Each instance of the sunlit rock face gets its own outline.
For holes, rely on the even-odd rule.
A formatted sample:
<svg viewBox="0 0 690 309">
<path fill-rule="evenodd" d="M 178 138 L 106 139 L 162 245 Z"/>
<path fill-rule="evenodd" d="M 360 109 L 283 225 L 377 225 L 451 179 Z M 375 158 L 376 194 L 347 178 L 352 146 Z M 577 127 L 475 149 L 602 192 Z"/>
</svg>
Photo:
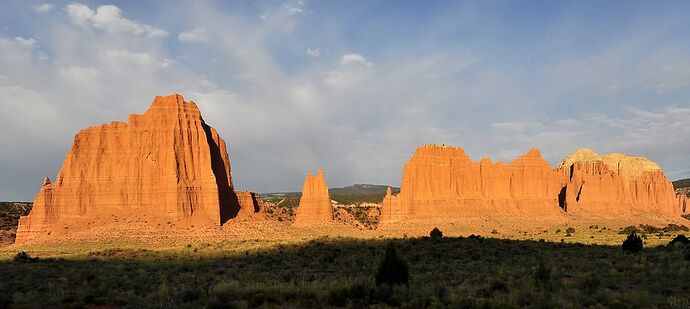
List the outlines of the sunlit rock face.
<svg viewBox="0 0 690 309">
<path fill-rule="evenodd" d="M 461 148 L 435 145 L 422 145 L 405 165 L 400 192 L 397 196 L 388 191 L 381 207 L 381 220 L 382 224 L 419 219 L 447 219 L 477 216 L 559 216 L 567 213 L 625 218 L 647 215 L 663 217 L 678 217 L 682 211 L 687 211 L 687 199 L 675 196 L 672 185 L 657 164 L 645 158 L 614 154 L 600 156 L 587 149 L 579 150 L 568 156 L 554 170 L 542 157 L 536 148 L 509 163 L 495 163 L 486 158 L 474 163 Z"/>
<path fill-rule="evenodd" d="M 333 223 L 333 208 L 331 202 L 327 185 L 325 181 L 323 170 L 319 170 L 317 176 L 313 176 L 309 172 L 305 179 L 300 200 L 299 205 L 296 211 L 294 225 L 297 226 L 304 226 Z"/>
<path fill-rule="evenodd" d="M 436 145 L 425 145 L 418 148 L 412 157 L 405 165 L 400 193 L 395 197 L 388 191 L 382 205 L 382 223 L 411 219 L 454 218 L 469 216 L 498 214 L 503 215 L 540 215 L 559 214 L 558 194 L 561 189 L 561 181 L 559 176 L 540 155 L 540 151 L 536 148 L 509 163 L 492 162 L 486 158 L 476 162 L 471 161 L 462 148 Z"/>
<path fill-rule="evenodd" d="M 225 143 L 216 130 L 205 123 L 195 102 L 185 102 L 182 96 L 177 94 L 168 96 L 157 96 L 144 115 L 131 114 L 127 122 L 114 122 L 81 130 L 77 135 L 54 182 L 46 181 L 35 198 L 35 204 L 29 215 L 20 219 L 16 242 L 20 243 L 47 235 L 59 223 L 69 222 L 74 219 L 116 213 L 139 217 L 162 218 L 166 220 L 187 220 L 197 224 L 220 225 L 229 219 L 246 217 L 263 212 L 260 205 L 252 202 L 252 193 L 238 193 L 234 191 L 230 165 Z"/>
<path fill-rule="evenodd" d="M 688 204 L 690 204 L 690 200 L 687 195 L 683 194 L 676 196 L 678 202 L 678 206 L 682 214 L 685 215 L 690 214 L 690 208 Z"/>
<path fill-rule="evenodd" d="M 558 172 L 563 176 L 564 190 L 561 195 L 561 204 L 566 211 L 572 213 L 585 213 L 602 216 L 623 217 L 650 214 L 648 215 L 671 216 L 676 217 L 680 215 L 679 202 L 675 195 L 672 184 L 666 177 L 662 169 L 655 163 L 646 158 L 630 156 L 617 153 L 601 156 L 588 149 L 580 149 L 566 157 L 557 168 Z"/>
</svg>

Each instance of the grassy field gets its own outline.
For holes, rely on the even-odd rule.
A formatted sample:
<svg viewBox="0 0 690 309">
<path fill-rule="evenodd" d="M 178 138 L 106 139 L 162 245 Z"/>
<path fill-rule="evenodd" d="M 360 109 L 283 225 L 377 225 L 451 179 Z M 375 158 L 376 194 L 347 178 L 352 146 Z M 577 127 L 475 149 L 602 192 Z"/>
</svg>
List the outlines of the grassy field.
<svg viewBox="0 0 690 309">
<path fill-rule="evenodd" d="M 192 308 L 259 307 L 419 307 L 490 308 L 495 307 L 572 308 L 604 306 L 616 308 L 687 308 L 690 304 L 690 248 L 681 246 L 665 246 L 649 247 L 638 253 L 624 253 L 619 245 L 606 246 L 542 241 L 509 240 L 475 237 L 432 239 L 426 237 L 405 239 L 370 239 L 322 238 L 304 242 L 270 241 L 227 241 L 215 243 L 193 244 L 175 248 L 139 249 L 133 244 L 112 247 L 85 244 L 54 247 L 32 247 L 29 254 L 43 256 L 37 260 L 13 261 L 17 248 L 5 249 L 0 262 L 0 307 L 73 307 L 114 305 L 120 307 L 185 307 Z M 376 286 L 374 276 L 387 246 L 392 245 L 397 248 L 398 255 L 409 265 L 409 286 Z"/>
</svg>

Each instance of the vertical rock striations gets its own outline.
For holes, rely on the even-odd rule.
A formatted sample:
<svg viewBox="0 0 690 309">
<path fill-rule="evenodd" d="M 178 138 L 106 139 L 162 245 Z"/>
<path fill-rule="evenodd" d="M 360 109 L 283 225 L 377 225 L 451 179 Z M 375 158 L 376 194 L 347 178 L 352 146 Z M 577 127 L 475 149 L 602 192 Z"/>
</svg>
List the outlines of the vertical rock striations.
<svg viewBox="0 0 690 309">
<path fill-rule="evenodd" d="M 69 222 L 74 219 L 108 215 L 112 213 L 167 220 L 189 220 L 194 223 L 215 225 L 219 226 L 229 219 L 262 212 L 255 204 L 247 204 L 252 198 L 234 191 L 230 165 L 225 143 L 216 130 L 205 123 L 195 102 L 185 102 L 182 95 L 157 96 L 149 108 L 143 115 L 131 114 L 127 122 L 114 122 L 82 130 L 77 134 L 54 183 L 46 181 L 36 197 L 34 207 L 29 215 L 20 219 L 16 243 L 21 243 L 44 235 L 59 222 Z"/>
<path fill-rule="evenodd" d="M 296 211 L 294 224 L 297 226 L 304 226 L 333 223 L 333 210 L 329 194 L 328 188 L 325 181 L 323 170 L 319 170 L 315 177 L 308 173 L 305 179 L 299 205 Z"/>
<path fill-rule="evenodd" d="M 643 215 L 666 217 L 679 217 L 682 208 L 687 211 L 687 199 L 675 197 L 672 185 L 657 164 L 647 159 L 616 154 L 600 156 L 589 150 L 579 150 L 565 158 L 555 170 L 543 159 L 536 148 L 509 163 L 494 163 L 485 158 L 473 163 L 461 148 L 433 145 L 423 145 L 417 149 L 404 168 L 400 193 L 396 197 L 389 191 L 383 201 L 381 209 L 381 223 L 387 223 L 415 219 L 428 219 L 507 215 L 512 216 L 537 216 L 560 215 L 564 212 L 609 217 L 632 217 Z"/>
<path fill-rule="evenodd" d="M 507 164 L 501 163 L 493 163 L 488 159 L 483 159 L 478 162 L 472 162 L 462 148 L 433 145 L 425 145 L 418 148 L 412 157 L 405 165 L 400 195 L 387 194 L 382 205 L 382 223 L 411 219 L 454 218 L 487 214 L 518 215 L 541 215 L 559 213 L 557 194 L 561 187 L 560 178 L 542 158 L 538 149 L 533 149 L 524 155 Z"/>
<path fill-rule="evenodd" d="M 682 215 L 685 215 L 690 214 L 690 200 L 687 195 L 683 194 L 676 196 L 678 203 L 678 205 Z"/>
<path fill-rule="evenodd" d="M 645 158 L 629 156 L 617 153 L 601 156 L 588 149 L 580 149 L 571 154 L 561 161 L 557 168 L 563 177 L 564 183 L 564 190 L 561 196 L 561 206 L 569 213 L 584 213 L 592 215 L 622 217 L 631 217 L 639 215 L 655 215 L 676 217 L 680 215 L 680 209 L 671 183 L 657 164 Z"/>
</svg>

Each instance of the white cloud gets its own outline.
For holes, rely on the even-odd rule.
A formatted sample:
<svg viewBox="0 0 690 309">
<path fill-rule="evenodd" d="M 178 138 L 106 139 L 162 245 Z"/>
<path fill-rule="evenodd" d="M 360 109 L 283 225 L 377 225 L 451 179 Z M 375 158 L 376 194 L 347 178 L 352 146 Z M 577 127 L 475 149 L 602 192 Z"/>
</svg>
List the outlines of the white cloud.
<svg viewBox="0 0 690 309">
<path fill-rule="evenodd" d="M 67 80 L 76 85 L 82 85 L 92 83 L 97 80 L 102 76 L 101 72 L 97 69 L 93 67 L 81 67 L 73 66 L 71 67 L 63 68 L 59 69 L 59 75 L 63 78 Z"/>
<path fill-rule="evenodd" d="M 208 34 L 207 33 L 206 29 L 202 28 L 196 28 L 189 31 L 185 31 L 180 33 L 181 34 L 177 36 L 177 39 L 181 42 L 206 42 Z"/>
<path fill-rule="evenodd" d="M 321 54 L 320 48 L 316 47 L 317 48 L 307 48 L 306 53 L 308 56 L 315 57 L 319 57 Z"/>
<path fill-rule="evenodd" d="M 360 83 L 371 75 L 373 64 L 360 54 L 356 53 L 351 53 L 342 55 L 340 62 L 340 66 L 338 69 L 327 72 L 323 74 L 324 78 L 323 80 L 324 84 L 331 87 L 345 89 L 343 88 L 348 88 Z"/>
<path fill-rule="evenodd" d="M 181 42 L 206 42 L 207 38 L 207 32 L 205 28 L 196 28 L 194 29 L 189 31 L 181 32 L 178 36 L 178 40 Z"/>
<path fill-rule="evenodd" d="M 171 59 L 165 59 L 161 60 L 147 53 L 134 52 L 126 50 L 109 50 L 100 54 L 99 58 L 105 65 L 110 66 L 119 70 L 136 70 L 142 72 L 149 72 L 168 67 L 173 63 Z"/>
<path fill-rule="evenodd" d="M 39 5 L 34 6 L 34 11 L 41 13 L 49 12 L 50 11 L 54 9 L 54 4 L 44 3 Z"/>
<path fill-rule="evenodd" d="M 36 40 L 32 38 L 26 38 L 19 36 L 20 37 L 15 37 L 15 41 L 19 46 L 24 47 L 33 47 L 36 42 Z"/>
<path fill-rule="evenodd" d="M 344 65 L 358 64 L 362 65 L 371 66 L 373 65 L 373 63 L 369 61 L 362 55 L 358 53 L 351 53 L 347 54 L 344 54 L 341 58 L 341 59 L 340 63 Z"/>
<path fill-rule="evenodd" d="M 97 29 L 103 30 L 110 33 L 128 33 L 140 36 L 145 36 L 151 38 L 165 37 L 169 34 L 168 32 L 150 25 L 138 23 L 129 19 L 122 17 L 122 10 L 116 6 L 112 5 L 103 5 L 94 10 L 86 5 L 78 3 L 73 3 L 66 7 L 69 16 L 74 23 L 83 27 L 91 26 Z"/>
<path fill-rule="evenodd" d="M 301 14 L 305 12 L 304 6 L 304 2 L 302 1 L 298 1 L 295 3 L 286 3 L 283 5 L 289 15 Z"/>
</svg>

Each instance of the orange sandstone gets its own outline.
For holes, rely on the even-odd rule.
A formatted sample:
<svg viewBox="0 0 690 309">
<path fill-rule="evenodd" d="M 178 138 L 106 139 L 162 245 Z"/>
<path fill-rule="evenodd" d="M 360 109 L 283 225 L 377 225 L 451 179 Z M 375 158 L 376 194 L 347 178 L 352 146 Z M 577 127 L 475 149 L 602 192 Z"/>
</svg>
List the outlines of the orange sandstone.
<svg viewBox="0 0 690 309">
<path fill-rule="evenodd" d="M 381 223 L 387 223 L 418 219 L 447 219 L 477 216 L 560 216 L 566 212 L 607 217 L 630 218 L 643 215 L 671 218 L 678 217 L 682 211 L 687 211 L 687 198 L 675 197 L 672 185 L 657 164 L 645 158 L 615 154 L 600 156 L 589 150 L 579 150 L 565 158 L 555 171 L 541 156 L 539 150 L 535 149 L 507 164 L 493 163 L 486 158 L 476 162 L 471 161 L 462 148 L 433 145 L 423 145 L 417 149 L 404 168 L 400 194 L 394 196 L 389 189 L 381 205 Z"/>
<path fill-rule="evenodd" d="M 601 156 L 588 149 L 581 149 L 571 154 L 561 161 L 557 169 L 563 177 L 564 183 L 564 188 L 561 195 L 561 204 L 568 213 L 582 213 L 602 216 L 629 217 L 646 214 L 651 215 L 678 217 L 680 213 L 680 207 L 671 183 L 666 177 L 662 169 L 655 163 L 643 157 L 628 156 L 617 153 Z"/>
<path fill-rule="evenodd" d="M 303 226 L 333 223 L 333 209 L 330 198 L 328 188 L 325 181 L 323 170 L 319 170 L 317 176 L 313 176 L 308 172 L 304 182 L 299 204 L 296 212 L 294 224 L 297 226 Z"/>
<path fill-rule="evenodd" d="M 227 154 L 225 142 L 216 131 L 205 123 L 195 102 L 185 102 L 182 96 L 177 94 L 168 96 L 157 96 L 145 114 L 131 114 L 127 122 L 114 122 L 82 130 L 77 135 L 53 184 L 47 179 L 37 195 L 31 213 L 20 219 L 16 240 L 18 244 L 45 236 L 59 225 L 76 219 L 116 213 L 174 221 L 183 220 L 198 224 L 219 226 L 229 219 L 247 217 L 264 212 L 254 193 L 234 191 L 229 158 Z"/>
<path fill-rule="evenodd" d="M 683 194 L 681 194 L 676 196 L 678 203 L 678 205 L 680 210 L 683 215 L 690 214 L 690 210 L 689 203 L 690 205 L 690 200 L 687 195 Z"/>
<path fill-rule="evenodd" d="M 471 161 L 462 148 L 436 145 L 423 145 L 417 149 L 412 157 L 405 165 L 400 193 L 395 197 L 388 191 L 381 208 L 383 223 L 415 219 L 452 218 L 482 215 L 544 215 L 560 213 L 557 196 L 561 188 L 560 177 L 541 156 L 539 150 L 535 148 L 524 155 L 507 164 L 501 163 L 493 163 L 486 158 L 476 162 Z"/>
</svg>

